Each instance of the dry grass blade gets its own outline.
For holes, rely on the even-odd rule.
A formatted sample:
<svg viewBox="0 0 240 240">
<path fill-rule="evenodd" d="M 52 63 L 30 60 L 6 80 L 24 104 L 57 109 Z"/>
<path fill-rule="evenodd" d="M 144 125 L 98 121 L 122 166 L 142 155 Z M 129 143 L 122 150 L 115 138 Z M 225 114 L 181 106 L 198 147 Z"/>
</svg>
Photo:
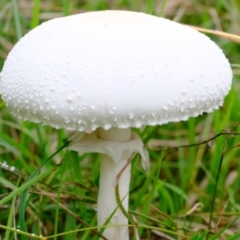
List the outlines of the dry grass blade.
<svg viewBox="0 0 240 240">
<path fill-rule="evenodd" d="M 63 204 L 62 203 L 58 203 L 61 208 L 76 219 L 85 226 L 88 227 L 90 227 L 88 223 L 87 223 L 78 216 L 67 207 Z M 100 237 L 102 238 L 100 239 L 104 239 L 107 240 L 104 236 L 94 229 L 92 229 L 93 232 Z M 49 195 L 47 197 L 52 201 L 56 203 L 57 203 L 57 200 L 53 197 Z M 38 189 L 40 193 L 44 193 L 42 194 L 46 193 L 40 189 Z"/>
<path fill-rule="evenodd" d="M 198 31 L 205 33 L 207 33 L 215 35 L 223 38 L 229 40 L 239 43 L 240 43 L 240 36 L 233 34 L 227 33 L 222 31 L 216 30 L 212 30 L 208 29 L 195 26 L 190 25 L 186 25 L 189 26 L 197 30 Z"/>
</svg>

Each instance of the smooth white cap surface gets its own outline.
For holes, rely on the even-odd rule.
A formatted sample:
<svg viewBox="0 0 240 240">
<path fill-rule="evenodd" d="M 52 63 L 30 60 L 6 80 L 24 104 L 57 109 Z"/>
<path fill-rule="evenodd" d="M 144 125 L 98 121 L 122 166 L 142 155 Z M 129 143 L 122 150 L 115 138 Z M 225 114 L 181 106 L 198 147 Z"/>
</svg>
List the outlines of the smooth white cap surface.
<svg viewBox="0 0 240 240">
<path fill-rule="evenodd" d="M 210 112 L 222 105 L 224 98 L 231 86 L 232 72 L 228 61 L 217 45 L 206 36 L 190 28 L 171 21 L 142 13 L 123 11 L 104 11 L 87 13 L 66 17 L 54 19 L 44 23 L 27 34 L 19 41 L 10 53 L 5 63 L 1 74 L 0 89 L 2 97 L 11 111 L 17 118 L 37 122 L 59 128 L 82 131 L 88 128 L 93 130 L 100 126 L 106 129 L 113 127 L 123 128 L 162 124 L 174 121 L 186 120 L 191 116 L 196 116 L 205 112 Z"/>
</svg>

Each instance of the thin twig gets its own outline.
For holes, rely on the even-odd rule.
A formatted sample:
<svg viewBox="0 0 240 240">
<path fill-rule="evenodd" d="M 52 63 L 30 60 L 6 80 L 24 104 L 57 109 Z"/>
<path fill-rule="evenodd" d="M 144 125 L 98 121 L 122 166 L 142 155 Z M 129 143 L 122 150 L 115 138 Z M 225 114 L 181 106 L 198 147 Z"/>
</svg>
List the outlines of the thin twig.
<svg viewBox="0 0 240 240">
<path fill-rule="evenodd" d="M 210 142 L 223 135 L 234 136 L 240 136 L 240 133 L 236 132 L 232 132 L 232 131 L 229 132 L 225 130 L 222 130 L 221 132 L 210 138 L 201 142 L 197 143 L 190 144 L 186 145 L 180 145 L 172 148 L 168 148 L 167 150 L 167 154 L 164 156 L 163 160 L 164 160 L 171 154 L 178 151 L 180 148 L 184 148 L 200 146 L 201 145 L 208 144 Z M 234 148 L 240 146 L 238 145 L 235 146 L 231 148 Z M 230 150 L 228 150 L 224 153 L 226 153 Z M 233 128 L 237 127 L 237 126 L 239 123 L 238 124 Z"/>
<path fill-rule="evenodd" d="M 216 181 L 213 194 L 212 207 L 211 205 L 210 217 L 208 225 L 208 231 L 209 229 L 207 236 L 207 240 L 209 236 L 209 234 L 211 231 L 211 223 L 213 218 L 213 214 L 215 202 L 216 196 L 217 194 L 218 182 L 220 174 L 223 161 L 224 155 L 224 151 L 226 143 L 226 141 L 225 139 L 222 149 L 222 151 L 219 164 L 218 167 L 216 178 Z"/>
</svg>

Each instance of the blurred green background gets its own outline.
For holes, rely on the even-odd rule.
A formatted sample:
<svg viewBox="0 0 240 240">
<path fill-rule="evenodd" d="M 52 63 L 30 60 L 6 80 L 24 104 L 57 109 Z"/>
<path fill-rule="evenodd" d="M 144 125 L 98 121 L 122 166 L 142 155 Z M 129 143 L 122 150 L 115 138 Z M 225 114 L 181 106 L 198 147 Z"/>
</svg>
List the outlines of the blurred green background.
<svg viewBox="0 0 240 240">
<path fill-rule="evenodd" d="M 240 64 L 239 60 L 240 44 L 240 0 L 208 0 L 204 1 L 192 0 L 116 0 L 108 1 L 92 0 L 88 1 L 52 0 L 0 0 L 0 72 L 8 53 L 21 36 L 43 22 L 53 18 L 90 11 L 109 9 L 140 11 L 164 17 L 185 24 L 223 32 L 235 35 L 230 40 L 213 34 L 209 35 L 223 50 L 230 62 L 234 73 L 232 89 L 221 109 L 213 113 L 193 118 L 188 121 L 134 130 L 141 136 L 149 151 L 152 166 L 145 172 L 141 166 L 139 156 L 134 157 L 130 197 L 130 214 L 139 226 L 135 226 L 141 239 L 232 239 L 240 239 L 240 185 L 239 112 Z M 17 228 L 24 223 L 19 214 L 19 209 L 26 209 L 24 222 L 27 232 L 59 239 L 99 239 L 96 233 L 91 230 L 89 226 L 96 226 L 96 204 L 99 176 L 99 159 L 97 154 L 85 154 L 81 156 L 73 152 L 61 151 L 52 156 L 63 144 L 63 139 L 67 136 L 64 130 L 58 130 L 28 122 L 19 122 L 9 114 L 8 110 L 0 99 L 0 239 L 20 239 L 20 234 L 16 235 L 12 227 Z M 43 179 L 35 179 L 24 202 L 20 201 L 23 189 L 18 188 L 26 183 L 27 179 L 40 164 L 50 156 L 49 162 L 40 170 L 42 174 L 47 173 Z M 130 228 L 131 239 L 138 239 L 134 233 L 134 228 Z M 15 193 L 9 198 L 10 192 Z M 61 237 L 57 233 L 64 233 Z"/>
</svg>

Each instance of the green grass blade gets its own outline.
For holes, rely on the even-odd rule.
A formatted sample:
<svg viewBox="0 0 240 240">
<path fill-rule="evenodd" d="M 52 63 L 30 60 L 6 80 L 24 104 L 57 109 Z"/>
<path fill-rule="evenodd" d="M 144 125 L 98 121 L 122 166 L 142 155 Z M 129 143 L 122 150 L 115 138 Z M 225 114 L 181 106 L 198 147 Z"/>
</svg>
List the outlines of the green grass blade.
<svg viewBox="0 0 240 240">
<path fill-rule="evenodd" d="M 160 10 L 158 14 L 159 17 L 162 17 L 163 15 L 163 13 L 164 11 L 168 0 L 163 0 L 161 4 L 161 6 Z"/>
<path fill-rule="evenodd" d="M 12 0 L 13 11 L 14 15 L 15 25 L 16 27 L 17 37 L 19 40 L 22 36 L 22 32 L 20 20 L 20 15 L 18 7 L 18 3 L 17 0 Z"/>
<path fill-rule="evenodd" d="M 65 16 L 71 15 L 72 13 L 73 5 L 73 1 L 71 0 L 62 0 L 63 4 L 63 11 Z"/>
<path fill-rule="evenodd" d="M 233 236 L 228 238 L 228 240 L 239 240 L 240 238 L 240 232 L 238 233 Z"/>
<path fill-rule="evenodd" d="M 40 8 L 39 10 L 40 6 L 40 0 L 34 0 L 34 4 L 32 12 L 31 26 L 31 30 L 32 29 L 39 25 L 39 14 Z"/>
<path fill-rule="evenodd" d="M 78 157 L 78 153 L 73 151 L 69 151 L 71 152 L 68 154 L 71 161 L 71 165 L 72 175 L 74 182 L 79 183 L 77 184 L 83 185 L 82 172 L 82 171 L 80 163 L 80 158 Z M 80 214 L 81 217 L 84 218 L 86 217 L 86 205 L 80 201 L 78 201 L 77 204 Z M 74 187 L 75 194 L 80 197 L 83 196 L 85 196 L 85 192 L 83 188 L 75 184 Z"/>
<path fill-rule="evenodd" d="M 54 170 L 52 169 L 48 170 L 48 171 L 37 176 L 32 178 L 32 179 L 25 183 L 21 186 L 17 188 L 17 189 L 13 191 L 8 195 L 1 200 L 0 201 L 0 206 L 1 206 L 9 201 L 19 194 L 23 192 L 23 191 L 27 189 L 31 186 L 39 181 L 45 177 L 51 172 Z"/>
<path fill-rule="evenodd" d="M 19 208 L 19 216 L 20 228 L 22 231 L 26 231 L 25 216 L 25 211 L 27 203 L 27 200 L 28 188 L 24 190 L 21 197 Z M 39 172 L 44 165 L 49 161 L 58 153 L 63 149 L 68 146 L 69 142 L 68 140 L 66 143 L 53 154 L 51 156 L 41 163 L 41 164 L 31 175 L 28 180 L 28 182 L 32 180 Z M 22 240 L 27 240 L 27 239 L 25 235 L 22 235 Z"/>
<path fill-rule="evenodd" d="M 197 233 L 199 232 L 194 233 L 194 235 L 189 239 L 192 240 L 205 240 L 207 236 L 208 232 L 206 229 L 203 233 Z"/>
<path fill-rule="evenodd" d="M 237 218 L 238 219 L 240 218 L 238 217 L 236 218 L 231 222 L 228 224 L 223 228 L 219 231 L 217 232 L 219 233 L 213 234 L 215 235 L 207 239 L 210 240 L 218 240 L 221 236 L 223 232 L 227 229 L 235 222 L 236 222 Z"/>
<path fill-rule="evenodd" d="M 58 227 L 59 211 L 59 206 L 61 190 L 63 177 L 65 170 L 66 172 L 67 163 L 66 158 L 64 158 L 63 163 L 61 167 L 60 174 L 60 176 L 58 188 L 58 193 L 56 206 L 55 217 L 54 232 L 55 236 L 58 232 Z M 55 238 L 53 239 L 57 240 L 57 238 Z M 66 157 L 66 152 L 65 155 Z"/>
</svg>

